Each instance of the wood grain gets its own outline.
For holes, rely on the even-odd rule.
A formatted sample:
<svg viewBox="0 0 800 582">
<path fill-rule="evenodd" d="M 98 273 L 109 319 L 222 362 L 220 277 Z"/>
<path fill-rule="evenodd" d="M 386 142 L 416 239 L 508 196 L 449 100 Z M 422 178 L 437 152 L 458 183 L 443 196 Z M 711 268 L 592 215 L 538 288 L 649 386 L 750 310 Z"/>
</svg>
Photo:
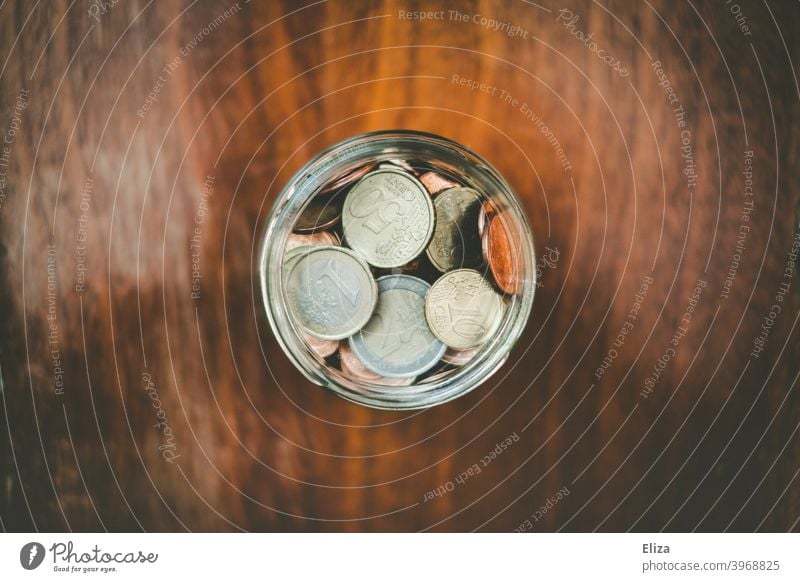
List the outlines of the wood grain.
<svg viewBox="0 0 800 582">
<path fill-rule="evenodd" d="M 0 224 L 0 344 L 2 399 L 0 524 L 4 530 L 291 531 L 513 530 L 528 521 L 534 531 L 800 530 L 797 277 L 784 271 L 798 228 L 798 163 L 797 4 L 739 1 L 747 30 L 723 2 L 574 2 L 566 7 L 546 2 L 162 3 L 123 0 L 101 12 L 91 4 L 4 2 L 0 7 L 0 123 L 6 142 Z M 263 316 L 254 277 L 254 253 L 265 216 L 287 179 L 315 153 L 351 135 L 392 127 L 440 133 L 487 157 L 520 195 L 540 251 L 552 253 L 528 328 L 508 362 L 486 385 L 451 403 L 416 413 L 381 412 L 352 405 L 306 382 L 282 353 Z M 706 283 L 686 331 L 647 399 L 640 395 L 674 337 L 698 280 Z M 783 282 L 790 283 L 758 358 L 750 354 Z M 616 344 L 645 276 L 654 279 L 628 335 Z M 197 226 L 201 298 L 192 300 L 192 241 Z M 443 11 L 441 20 L 414 21 L 401 15 L 418 10 Z M 745 196 L 745 157 L 752 151 L 752 196 Z M 494 445 L 514 433 L 520 440 L 491 460 Z M 599 380 L 594 375 L 611 349 L 616 357 Z M 425 502 L 425 494 L 451 482 L 452 490 Z M 481 471 L 458 484 L 454 479 L 477 464 Z M 722 291 L 737 256 L 729 297 Z M 485 84 L 484 91 L 460 84 L 460 78 Z M 54 369 L 61 367 L 64 386 L 60 395 Z M 670 103 L 661 67 L 677 101 Z M 548 503 L 565 486 L 570 495 Z M 627 76 L 605 63 L 618 60 Z M 684 128 L 673 110 L 685 110 Z"/>
</svg>

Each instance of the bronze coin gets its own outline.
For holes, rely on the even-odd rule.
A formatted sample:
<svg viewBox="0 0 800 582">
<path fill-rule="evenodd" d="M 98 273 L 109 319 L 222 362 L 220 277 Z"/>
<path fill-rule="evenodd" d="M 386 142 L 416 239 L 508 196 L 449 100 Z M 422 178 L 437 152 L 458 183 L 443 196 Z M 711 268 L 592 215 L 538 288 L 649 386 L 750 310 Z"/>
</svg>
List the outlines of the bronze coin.
<svg viewBox="0 0 800 582">
<path fill-rule="evenodd" d="M 293 249 L 305 246 L 340 246 L 340 241 L 336 234 L 328 231 L 320 231 L 320 232 L 309 234 L 302 234 L 290 233 L 287 238 L 286 246 L 284 252 L 287 253 Z"/>
<path fill-rule="evenodd" d="M 458 183 L 454 182 L 435 172 L 430 171 L 423 174 L 420 178 L 420 180 L 432 196 L 444 190 L 460 186 Z"/>
<path fill-rule="evenodd" d="M 302 338 L 310 349 L 319 356 L 324 359 L 334 354 L 339 347 L 339 341 L 335 340 L 326 340 L 317 338 L 309 334 L 301 333 Z"/>
<path fill-rule="evenodd" d="M 380 269 L 377 268 L 373 270 L 376 280 L 382 276 L 404 274 L 411 275 L 421 279 L 431 284 L 443 274 L 432 265 L 426 254 L 423 253 L 421 256 L 399 267 Z"/>
<path fill-rule="evenodd" d="M 457 350 L 449 347 L 442 357 L 442 361 L 453 366 L 461 366 L 467 363 L 480 351 L 480 347 L 471 348 L 462 350 Z"/>
<path fill-rule="evenodd" d="M 309 234 L 328 229 L 336 225 L 341 219 L 342 208 L 344 197 L 337 193 L 330 195 L 321 193 L 316 195 L 310 200 L 302 211 L 294 224 L 293 231 L 300 234 Z"/>
<path fill-rule="evenodd" d="M 376 165 L 375 163 L 371 163 L 353 170 L 325 185 L 321 191 L 321 193 L 326 193 L 341 189 L 357 182 L 362 177 L 371 171 Z"/>
<path fill-rule="evenodd" d="M 407 274 L 412 275 L 416 275 L 420 269 L 422 261 L 418 258 L 398 267 L 386 268 L 378 268 L 374 269 L 375 277 L 377 279 L 386 275 Z"/>
<path fill-rule="evenodd" d="M 381 384 L 389 386 L 407 386 L 413 384 L 415 378 L 387 378 L 377 374 L 366 368 L 363 364 L 346 343 L 341 343 L 339 351 L 341 372 L 346 376 L 357 382 L 367 382 L 375 384 Z"/>
<path fill-rule="evenodd" d="M 513 295 L 518 293 L 521 287 L 520 274 L 520 256 L 516 250 L 520 245 L 519 238 L 508 216 L 504 213 L 500 213 L 490 218 L 483 237 L 483 249 L 485 258 L 495 282 L 499 289 L 505 293 Z"/>
</svg>

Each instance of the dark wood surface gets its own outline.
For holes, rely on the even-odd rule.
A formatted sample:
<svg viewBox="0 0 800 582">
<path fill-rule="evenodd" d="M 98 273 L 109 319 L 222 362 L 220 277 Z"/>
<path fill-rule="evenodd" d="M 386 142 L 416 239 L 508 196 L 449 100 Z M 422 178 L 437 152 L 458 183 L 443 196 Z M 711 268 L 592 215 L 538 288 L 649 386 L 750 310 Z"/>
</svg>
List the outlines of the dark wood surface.
<svg viewBox="0 0 800 582">
<path fill-rule="evenodd" d="M 0 356 L 2 379 L 0 525 L 5 530 L 276 530 L 280 531 L 513 530 L 528 520 L 533 531 L 799 530 L 798 276 L 784 272 L 798 227 L 798 4 L 791 2 L 684 2 L 573 2 L 570 16 L 550 2 L 389 3 L 151 2 L 123 0 L 115 4 L 3 2 L 0 8 L 0 124 L 6 149 L 0 220 Z M 262 313 L 254 281 L 254 249 L 263 219 L 284 183 L 311 155 L 349 136 L 388 127 L 438 132 L 488 157 L 520 195 L 540 249 L 555 249 L 559 259 L 545 269 L 528 328 L 503 369 L 489 383 L 451 403 L 421 412 L 381 412 L 350 404 L 306 382 L 281 352 Z M 706 283 L 687 329 L 648 398 L 641 394 L 679 327 L 698 279 Z M 645 276 L 654 279 L 623 345 L 614 345 Z M 198 215 L 201 298 L 192 301 L 192 237 Z M 416 21 L 401 18 L 401 11 L 444 10 L 444 20 Z M 482 459 L 511 434 L 519 440 L 486 465 Z M 752 196 L 744 196 L 747 152 L 752 151 Z M 612 348 L 617 356 L 599 381 L 594 374 Z M 454 81 L 454 75 L 498 89 L 473 90 Z M 789 284 L 774 320 L 768 316 L 784 281 Z M 213 191 L 202 211 L 203 183 L 212 175 Z M 453 490 L 426 502 L 425 495 L 450 482 Z M 753 357 L 754 340 L 767 333 L 763 352 Z M 455 478 L 477 463 L 481 471 L 460 482 Z M 494 29 L 481 17 L 519 27 Z M 86 289 L 75 289 L 82 264 Z M 683 129 L 673 109 L 686 111 Z"/>
</svg>

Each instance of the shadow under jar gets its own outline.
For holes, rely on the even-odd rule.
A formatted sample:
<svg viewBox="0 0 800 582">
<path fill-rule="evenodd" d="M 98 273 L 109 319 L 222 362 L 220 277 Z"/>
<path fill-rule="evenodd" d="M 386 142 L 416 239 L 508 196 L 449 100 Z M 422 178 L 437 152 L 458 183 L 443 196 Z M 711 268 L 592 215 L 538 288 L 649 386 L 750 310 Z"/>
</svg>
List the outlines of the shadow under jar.
<svg viewBox="0 0 800 582">
<path fill-rule="evenodd" d="M 260 248 L 259 270 L 262 298 L 271 327 L 285 354 L 309 380 L 359 404 L 382 409 L 417 409 L 444 403 L 477 387 L 502 366 L 529 319 L 536 286 L 534 240 L 515 194 L 495 169 L 479 156 L 456 143 L 436 135 L 398 130 L 358 135 L 332 146 L 304 165 L 282 190 L 267 219 Z"/>
</svg>

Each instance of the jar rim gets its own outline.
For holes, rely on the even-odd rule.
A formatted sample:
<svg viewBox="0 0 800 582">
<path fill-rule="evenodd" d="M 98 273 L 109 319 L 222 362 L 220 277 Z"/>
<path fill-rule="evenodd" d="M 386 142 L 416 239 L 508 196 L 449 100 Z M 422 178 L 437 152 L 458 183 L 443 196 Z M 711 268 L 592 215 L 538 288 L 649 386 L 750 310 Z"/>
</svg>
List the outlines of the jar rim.
<svg viewBox="0 0 800 582">
<path fill-rule="evenodd" d="M 373 408 L 395 410 L 414 410 L 442 404 L 471 391 L 487 380 L 505 363 L 512 348 L 522 333 L 528 321 L 536 291 L 535 248 L 532 232 L 515 192 L 487 160 L 459 143 L 437 134 L 407 129 L 392 129 L 375 131 L 352 136 L 327 147 L 304 164 L 292 177 L 280 192 L 264 222 L 258 257 L 258 276 L 263 305 L 273 334 L 284 352 L 303 375 L 312 382 L 331 390 L 349 401 Z M 510 211 L 518 223 L 521 255 L 520 291 L 511 297 L 497 331 L 482 347 L 472 360 L 449 374 L 430 383 L 424 382 L 401 388 L 354 381 L 332 367 L 320 368 L 320 362 L 308 352 L 288 311 L 281 273 L 281 264 L 290 227 L 306 204 L 330 180 L 348 170 L 348 166 L 357 167 L 366 163 L 387 160 L 409 149 L 429 149 L 435 162 L 452 164 L 473 180 L 484 182 L 495 196 L 501 197 L 505 211 Z M 486 188 L 479 188 L 486 197 Z"/>
</svg>

